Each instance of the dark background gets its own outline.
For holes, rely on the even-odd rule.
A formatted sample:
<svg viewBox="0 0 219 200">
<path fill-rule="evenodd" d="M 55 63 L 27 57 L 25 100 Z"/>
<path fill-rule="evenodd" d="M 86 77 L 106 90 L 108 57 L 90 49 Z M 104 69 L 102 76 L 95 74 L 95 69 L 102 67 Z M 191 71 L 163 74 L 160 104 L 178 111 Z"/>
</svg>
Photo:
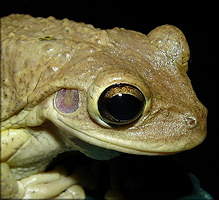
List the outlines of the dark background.
<svg viewBox="0 0 219 200">
<path fill-rule="evenodd" d="M 192 150 L 180 154 L 176 156 L 185 167 L 196 175 L 200 180 L 202 188 L 209 192 L 215 199 L 219 199 L 218 192 L 219 182 L 218 178 L 219 160 L 219 139 L 218 135 L 219 133 L 217 124 L 219 124 L 218 109 L 218 84 L 219 76 L 218 67 L 219 69 L 218 58 L 219 33 L 218 29 L 219 21 L 216 0 L 214 5 L 209 1 L 201 1 L 186 3 L 184 0 L 177 3 L 173 1 L 163 3 L 158 1 L 154 3 L 142 0 L 140 1 L 135 0 L 129 1 L 94 1 L 82 0 L 78 1 L 56 0 L 40 0 L 36 1 L 26 0 L 7 1 L 1 0 L 0 5 L 0 17 L 6 16 L 13 13 L 29 14 L 35 17 L 44 17 L 53 16 L 59 19 L 67 18 L 75 21 L 88 23 L 103 29 L 109 29 L 116 26 L 134 30 L 147 34 L 151 30 L 159 25 L 168 24 L 174 25 L 181 29 L 187 38 L 191 52 L 191 56 L 188 74 L 192 81 L 193 86 L 199 99 L 208 109 L 208 135 L 204 143 Z"/>
</svg>

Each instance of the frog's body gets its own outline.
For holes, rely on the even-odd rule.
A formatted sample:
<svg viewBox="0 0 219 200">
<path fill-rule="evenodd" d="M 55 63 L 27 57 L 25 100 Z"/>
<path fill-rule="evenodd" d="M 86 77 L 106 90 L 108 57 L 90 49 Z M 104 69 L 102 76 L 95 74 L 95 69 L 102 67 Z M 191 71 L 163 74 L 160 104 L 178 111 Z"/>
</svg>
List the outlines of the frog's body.
<svg viewBox="0 0 219 200">
<path fill-rule="evenodd" d="M 2 122 L 2 155 L 1 159 L 3 172 L 1 182 L 4 189 L 3 196 L 8 198 L 24 196 L 26 184 L 19 180 L 43 171 L 53 158 L 62 152 L 70 150 L 78 150 L 95 159 L 109 159 L 116 156 L 121 152 L 146 155 L 158 155 L 175 153 L 193 148 L 202 142 L 206 135 L 206 121 L 207 111 L 197 98 L 192 88 L 191 83 L 186 73 L 188 68 L 189 48 L 185 38 L 181 31 L 173 26 L 167 25 L 156 28 L 146 36 L 138 32 L 115 28 L 111 30 L 104 30 L 96 29 L 92 26 L 67 20 L 57 20 L 52 17 L 46 18 L 33 18 L 28 15 L 11 15 L 1 19 L 1 49 L 1 82 L 2 88 L 1 92 L 2 108 L 1 112 Z M 123 96 L 133 100 L 134 104 L 140 103 L 139 108 L 132 108 L 136 114 L 132 116 L 132 114 L 114 113 L 112 102 Z M 75 184 L 74 180 L 67 183 L 66 188 Z M 63 177 L 55 180 L 62 181 L 70 178 L 65 176 Z M 29 196 L 27 193 L 25 197 L 39 198 L 42 196 Z M 57 196 L 51 193 L 47 198 Z"/>
</svg>

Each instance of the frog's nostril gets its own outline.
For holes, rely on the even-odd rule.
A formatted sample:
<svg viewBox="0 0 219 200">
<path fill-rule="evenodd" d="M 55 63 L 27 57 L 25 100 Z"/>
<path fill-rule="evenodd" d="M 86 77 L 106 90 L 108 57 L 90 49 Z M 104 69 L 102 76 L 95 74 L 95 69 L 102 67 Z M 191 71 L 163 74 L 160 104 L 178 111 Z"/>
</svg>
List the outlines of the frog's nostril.
<svg viewBox="0 0 219 200">
<path fill-rule="evenodd" d="M 197 121 L 195 117 L 189 117 L 186 119 L 186 123 L 188 127 L 189 128 L 193 128 L 197 125 Z"/>
</svg>

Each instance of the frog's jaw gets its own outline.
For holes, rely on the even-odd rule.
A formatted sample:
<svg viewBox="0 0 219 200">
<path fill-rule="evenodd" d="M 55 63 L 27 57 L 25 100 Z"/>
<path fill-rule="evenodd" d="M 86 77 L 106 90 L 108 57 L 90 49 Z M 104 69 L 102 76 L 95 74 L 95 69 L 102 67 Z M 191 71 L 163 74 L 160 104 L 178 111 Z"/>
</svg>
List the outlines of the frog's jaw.
<svg viewBox="0 0 219 200">
<path fill-rule="evenodd" d="M 65 143 L 71 142 L 73 139 L 77 138 L 82 141 L 91 145 L 106 149 L 132 154 L 145 155 L 164 155 L 176 153 L 191 149 L 200 144 L 206 138 L 206 118 L 207 112 L 206 108 L 199 116 L 193 113 L 189 114 L 187 109 L 180 113 L 176 111 L 165 109 L 151 113 L 146 119 L 140 118 L 138 123 L 131 127 L 127 128 L 107 128 L 100 125 L 86 113 L 86 108 L 82 106 L 72 115 L 64 115 L 56 111 L 53 106 L 53 102 L 54 96 L 52 95 L 42 104 L 43 108 L 42 111 L 44 117 L 52 122 L 58 129 L 62 130 L 61 134 L 64 139 Z"/>
<path fill-rule="evenodd" d="M 83 131 L 78 129 L 74 129 L 67 124 L 57 120 L 52 122 L 58 127 L 62 127 L 62 136 L 67 144 L 69 144 L 75 147 L 75 143 L 74 141 L 77 137 L 83 144 L 87 143 L 87 146 L 91 146 L 87 149 L 91 149 L 91 147 L 96 150 L 100 148 L 103 153 L 102 149 L 112 150 L 115 151 L 125 153 L 141 155 L 168 155 L 191 149 L 203 142 L 206 136 L 206 130 L 202 130 L 202 134 L 199 129 L 198 132 L 192 132 L 193 137 L 187 137 L 188 132 L 181 137 L 180 136 L 174 139 L 174 135 L 167 138 L 156 139 L 152 137 L 145 141 L 133 141 L 126 139 L 120 139 L 113 137 L 104 137 L 100 138 L 96 137 L 94 131 L 90 130 L 88 134 Z M 76 144 L 77 149 L 91 157 L 95 158 L 95 154 L 91 156 L 89 152 L 85 150 L 80 146 Z M 111 153 L 107 153 L 105 158 L 102 155 L 101 159 L 107 159 L 114 157 L 114 156 L 118 154 Z M 137 134 L 144 134 L 140 132 L 134 133 L 133 131 L 133 137 Z M 122 134 L 121 130 L 118 134 Z M 96 159 L 100 159 L 100 158 L 96 158 Z M 204 123 L 205 122 L 199 122 Z"/>
</svg>

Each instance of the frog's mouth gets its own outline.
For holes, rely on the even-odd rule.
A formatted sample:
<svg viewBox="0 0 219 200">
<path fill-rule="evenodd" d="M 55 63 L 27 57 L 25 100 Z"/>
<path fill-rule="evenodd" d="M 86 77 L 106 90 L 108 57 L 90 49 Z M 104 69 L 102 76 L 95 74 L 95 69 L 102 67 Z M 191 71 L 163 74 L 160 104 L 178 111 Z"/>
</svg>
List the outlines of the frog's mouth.
<svg viewBox="0 0 219 200">
<path fill-rule="evenodd" d="M 83 121 L 78 120 L 77 114 L 75 114 L 76 123 L 80 125 L 74 126 L 71 119 L 66 115 L 64 116 L 58 112 L 53 108 L 52 101 L 49 101 L 48 110 L 44 109 L 44 117 L 51 121 L 58 129 L 61 136 L 66 144 L 73 147 L 81 151 L 86 147 L 88 153 L 90 149 L 97 149 L 95 151 L 102 149 L 118 152 L 141 155 L 168 155 L 191 149 L 200 144 L 206 138 L 206 119 L 203 117 L 199 118 L 199 122 L 195 121 L 191 118 L 189 125 L 185 123 L 185 119 L 188 119 L 192 115 L 187 115 L 174 113 L 165 115 L 165 118 L 168 123 L 163 122 L 164 117 L 161 113 L 157 113 L 157 117 L 152 116 L 147 121 L 147 125 L 140 130 L 140 127 L 130 128 L 129 132 L 123 133 L 123 129 L 117 130 L 110 128 L 103 127 L 98 129 L 99 124 L 93 120 L 94 125 L 90 125 L 87 129 L 87 123 Z M 177 118 L 178 122 L 175 122 Z M 119 131 L 116 134 L 115 131 Z"/>
<path fill-rule="evenodd" d="M 62 128 L 64 124 L 65 125 L 65 129 L 64 134 L 61 130 L 61 134 L 64 139 L 66 145 L 75 147 L 78 150 L 90 157 L 100 160 L 107 160 L 117 156 L 121 153 L 135 154 L 138 155 L 167 155 L 176 153 L 178 152 L 151 152 L 138 149 L 132 148 L 129 146 L 124 146 L 108 142 L 91 136 L 79 130 L 73 129 L 66 124 L 63 123 Z"/>
<path fill-rule="evenodd" d="M 97 138 L 97 137 L 77 129 L 71 127 L 63 121 L 56 121 L 55 125 L 58 127 L 62 127 L 62 137 L 64 137 L 64 140 L 67 145 L 73 146 L 77 149 L 90 157 L 97 159 L 108 159 L 114 157 L 120 152 L 124 153 L 140 155 L 169 155 L 181 152 L 187 150 L 191 149 L 198 145 L 204 140 L 206 135 L 200 136 L 198 140 L 195 136 L 195 138 L 187 140 L 188 141 L 182 140 L 175 141 L 171 144 L 167 144 L 165 141 L 157 142 L 153 141 L 147 143 L 151 145 L 148 145 L 143 142 L 129 141 L 120 140 L 113 138 L 108 138 L 108 141 L 101 139 Z"/>
</svg>

